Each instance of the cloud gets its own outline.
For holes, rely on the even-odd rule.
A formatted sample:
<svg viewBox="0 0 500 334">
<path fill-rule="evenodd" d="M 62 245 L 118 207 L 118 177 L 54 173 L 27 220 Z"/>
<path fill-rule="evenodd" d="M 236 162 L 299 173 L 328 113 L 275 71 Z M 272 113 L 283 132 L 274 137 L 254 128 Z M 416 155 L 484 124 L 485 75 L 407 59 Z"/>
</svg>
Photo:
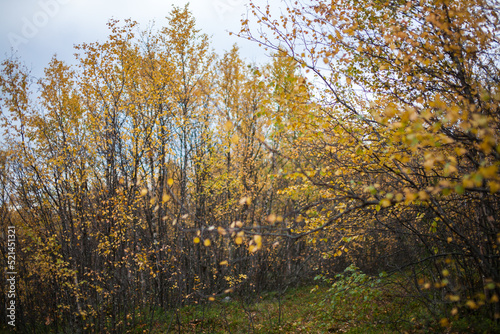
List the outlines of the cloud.
<svg viewBox="0 0 500 334">
<path fill-rule="evenodd" d="M 102 41 L 107 38 L 109 32 L 106 24 L 111 18 L 120 19 L 131 18 L 139 23 L 143 28 L 147 27 L 149 22 L 155 20 L 157 28 L 166 24 L 165 18 L 172 9 L 172 5 L 184 6 L 188 0 L 173 0 L 169 1 L 147 0 L 140 1 L 132 0 L 26 0 L 22 1 L 1 1 L 0 10 L 3 14 L 0 21 L 0 54 L 2 58 L 9 55 L 12 47 L 17 50 L 17 54 L 32 68 L 35 74 L 41 74 L 43 68 L 55 52 L 59 58 L 69 62 L 73 62 L 74 45 L 86 42 Z M 238 32 L 240 28 L 240 19 L 242 14 L 246 13 L 245 0 L 190 0 L 190 8 L 196 19 L 198 27 L 205 33 L 212 36 L 212 45 L 218 53 L 230 49 L 232 44 L 237 43 L 243 45 L 242 51 L 249 59 L 256 60 L 264 53 L 258 51 L 253 43 L 250 47 L 247 42 L 229 35 L 228 31 Z"/>
</svg>

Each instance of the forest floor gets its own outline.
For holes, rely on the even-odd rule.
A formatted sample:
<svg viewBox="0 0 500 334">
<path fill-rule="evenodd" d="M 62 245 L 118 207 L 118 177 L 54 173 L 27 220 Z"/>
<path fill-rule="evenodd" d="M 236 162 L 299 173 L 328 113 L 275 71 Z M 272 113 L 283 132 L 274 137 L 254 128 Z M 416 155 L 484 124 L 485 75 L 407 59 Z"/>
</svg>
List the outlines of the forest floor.
<svg viewBox="0 0 500 334">
<path fill-rule="evenodd" d="M 338 285 L 319 280 L 319 284 L 287 289 L 283 293 L 273 292 L 255 293 L 217 297 L 212 301 L 205 299 L 204 303 L 188 305 L 175 310 L 153 309 L 142 310 L 135 318 L 137 325 L 126 324 L 133 328 L 126 333 L 173 333 L 222 333 L 226 334 L 247 333 L 259 334 L 278 333 L 348 333 L 352 334 L 379 333 L 500 333 L 500 328 L 487 319 L 460 315 L 449 319 L 431 315 L 427 306 L 403 292 L 406 290 L 384 279 L 376 279 L 376 285 L 370 283 L 373 279 L 363 281 L 364 276 L 356 274 L 334 282 L 362 282 L 363 284 Z M 0 334 L 9 333 L 8 329 L 0 329 Z"/>
<path fill-rule="evenodd" d="M 368 294 L 368 298 L 348 298 L 332 307 L 331 290 L 326 286 L 310 286 L 291 289 L 282 294 L 271 292 L 249 298 L 231 297 L 230 302 L 220 299 L 201 305 L 193 305 L 184 307 L 175 312 L 156 314 L 150 322 L 136 328 L 136 333 L 282 333 L 477 333 L 494 333 L 489 328 L 480 324 L 481 320 L 460 319 L 443 323 L 438 319 L 432 318 L 421 304 L 392 296 L 377 295 L 376 301 Z"/>
</svg>

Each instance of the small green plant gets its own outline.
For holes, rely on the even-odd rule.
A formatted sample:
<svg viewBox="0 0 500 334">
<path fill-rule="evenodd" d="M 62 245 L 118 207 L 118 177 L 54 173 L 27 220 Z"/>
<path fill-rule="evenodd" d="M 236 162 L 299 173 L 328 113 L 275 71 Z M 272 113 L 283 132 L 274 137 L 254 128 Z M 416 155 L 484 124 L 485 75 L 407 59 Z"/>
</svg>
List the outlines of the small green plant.
<svg viewBox="0 0 500 334">
<path fill-rule="evenodd" d="M 381 304 L 382 290 L 378 288 L 381 282 L 380 278 L 371 277 L 363 273 L 354 265 L 350 265 L 342 273 L 335 275 L 334 279 L 325 278 L 321 274 L 314 279 L 318 280 L 322 280 L 331 285 L 323 299 L 318 304 L 323 308 L 325 317 L 334 318 L 340 321 L 358 325 L 362 323 L 372 321 L 375 316 L 379 316 L 381 312 Z"/>
</svg>

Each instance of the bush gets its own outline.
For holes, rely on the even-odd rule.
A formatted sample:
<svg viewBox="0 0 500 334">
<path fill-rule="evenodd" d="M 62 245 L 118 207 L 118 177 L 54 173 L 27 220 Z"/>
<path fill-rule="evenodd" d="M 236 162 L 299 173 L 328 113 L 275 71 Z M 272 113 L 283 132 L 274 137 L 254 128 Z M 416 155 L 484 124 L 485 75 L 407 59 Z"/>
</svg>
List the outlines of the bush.
<svg viewBox="0 0 500 334">
<path fill-rule="evenodd" d="M 382 290 L 378 288 L 381 282 L 381 278 L 371 277 L 363 273 L 354 265 L 350 265 L 341 273 L 334 276 L 333 280 L 320 275 L 315 278 L 317 280 L 322 280 L 332 285 L 327 291 L 328 293 L 318 305 L 324 308 L 325 316 L 334 318 L 340 321 L 352 324 L 359 324 L 370 321 L 381 312 Z"/>
</svg>

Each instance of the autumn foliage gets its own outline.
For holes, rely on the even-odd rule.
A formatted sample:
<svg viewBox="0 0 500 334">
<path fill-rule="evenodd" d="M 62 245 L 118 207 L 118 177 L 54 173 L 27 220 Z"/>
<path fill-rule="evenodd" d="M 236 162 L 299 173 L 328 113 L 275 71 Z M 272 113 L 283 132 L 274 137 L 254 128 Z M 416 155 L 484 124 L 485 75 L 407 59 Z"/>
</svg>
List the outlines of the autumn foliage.
<svg viewBox="0 0 500 334">
<path fill-rule="evenodd" d="M 140 30 L 134 21 L 110 21 L 107 41 L 76 46 L 78 66 L 70 66 L 54 57 L 41 79 L 34 79 L 18 59 L 4 60 L 0 79 L 3 133 L 0 160 L 0 214 L 3 231 L 10 225 L 18 226 L 19 315 L 23 328 L 73 332 L 124 332 L 140 323 L 142 311 L 156 307 L 172 309 L 188 303 L 203 303 L 230 294 L 247 295 L 303 282 L 318 274 L 331 275 L 354 263 L 367 273 L 398 273 L 408 298 L 419 299 L 444 327 L 465 314 L 477 312 L 495 322 L 500 316 L 500 216 L 500 88 L 498 3 L 489 0 L 351 1 L 315 1 L 287 3 L 286 11 L 274 18 L 274 8 L 251 2 L 251 10 L 261 29 L 257 33 L 246 20 L 239 35 L 260 43 L 273 54 L 267 65 L 246 64 L 235 47 L 221 56 L 212 53 L 208 37 L 197 30 L 188 8 L 173 8 L 165 28 Z"/>
</svg>

